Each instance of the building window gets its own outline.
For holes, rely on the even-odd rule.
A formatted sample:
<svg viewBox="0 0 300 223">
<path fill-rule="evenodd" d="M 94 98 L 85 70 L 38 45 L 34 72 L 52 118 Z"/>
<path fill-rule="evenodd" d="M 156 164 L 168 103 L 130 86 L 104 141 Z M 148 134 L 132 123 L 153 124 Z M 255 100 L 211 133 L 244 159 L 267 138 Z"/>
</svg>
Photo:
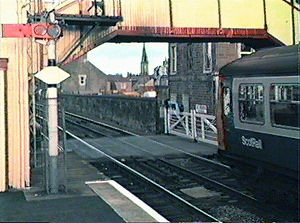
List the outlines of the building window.
<svg viewBox="0 0 300 223">
<path fill-rule="evenodd" d="M 277 127 L 293 129 L 300 129 L 299 125 L 300 95 L 300 84 L 272 84 L 270 90 L 270 104 L 271 122 L 273 126 Z"/>
<path fill-rule="evenodd" d="M 212 71 L 212 43 L 203 43 L 203 73 L 211 73 Z"/>
<path fill-rule="evenodd" d="M 177 45 L 175 44 L 170 44 L 170 74 L 174 74 L 172 75 L 176 74 L 177 70 Z"/>
<path fill-rule="evenodd" d="M 187 45 L 187 67 L 188 69 L 192 69 L 193 60 L 192 49 L 192 45 L 193 44 L 189 43 Z"/>
<path fill-rule="evenodd" d="M 243 122 L 255 124 L 264 124 L 264 89 L 262 84 L 241 84 L 239 87 L 239 117 L 241 122 Z"/>
<path fill-rule="evenodd" d="M 79 86 L 86 86 L 86 81 L 87 75 L 78 75 L 79 81 Z"/>
</svg>

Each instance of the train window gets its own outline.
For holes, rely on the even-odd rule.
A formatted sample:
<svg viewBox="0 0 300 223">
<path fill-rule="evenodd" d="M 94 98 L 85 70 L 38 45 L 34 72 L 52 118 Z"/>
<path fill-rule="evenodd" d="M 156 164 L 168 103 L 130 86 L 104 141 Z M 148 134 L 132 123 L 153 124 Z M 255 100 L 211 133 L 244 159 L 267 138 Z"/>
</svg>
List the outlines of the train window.
<svg viewBox="0 0 300 223">
<path fill-rule="evenodd" d="M 264 124 L 264 89 L 262 84 L 240 84 L 239 89 L 239 117 L 241 122 L 251 123 L 256 124 Z"/>
<path fill-rule="evenodd" d="M 271 122 L 273 126 L 283 128 L 296 129 L 300 128 L 299 124 L 300 96 L 300 84 L 272 84 L 270 90 L 270 102 Z"/>
<path fill-rule="evenodd" d="M 231 111 L 231 93 L 229 88 L 228 87 L 224 87 L 223 90 L 223 105 L 224 115 L 227 116 L 228 116 Z"/>
</svg>

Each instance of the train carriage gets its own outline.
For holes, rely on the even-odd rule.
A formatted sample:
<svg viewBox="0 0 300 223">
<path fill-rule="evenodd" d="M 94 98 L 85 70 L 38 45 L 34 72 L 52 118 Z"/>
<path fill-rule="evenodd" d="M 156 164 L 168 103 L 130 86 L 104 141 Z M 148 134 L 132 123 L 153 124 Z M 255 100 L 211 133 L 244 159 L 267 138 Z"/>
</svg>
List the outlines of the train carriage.
<svg viewBox="0 0 300 223">
<path fill-rule="evenodd" d="M 252 166 L 266 168 L 292 177 L 297 178 L 299 172 L 300 122 L 299 118 L 300 102 L 299 49 L 299 45 L 279 47 L 261 50 L 249 56 L 244 57 L 233 62 L 223 67 L 220 71 L 220 76 L 219 80 L 220 88 L 219 94 L 220 98 L 220 102 L 218 106 L 219 149 L 221 157 L 246 163 Z"/>
</svg>

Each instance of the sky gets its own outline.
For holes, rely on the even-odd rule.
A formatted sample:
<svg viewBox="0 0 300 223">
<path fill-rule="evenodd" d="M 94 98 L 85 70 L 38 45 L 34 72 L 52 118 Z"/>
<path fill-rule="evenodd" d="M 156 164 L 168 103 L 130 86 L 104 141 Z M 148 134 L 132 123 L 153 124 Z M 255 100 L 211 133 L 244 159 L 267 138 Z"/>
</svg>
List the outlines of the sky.
<svg viewBox="0 0 300 223">
<path fill-rule="evenodd" d="M 140 74 L 140 65 L 142 54 L 143 43 L 123 43 L 119 44 L 115 43 L 106 43 L 98 47 L 88 53 L 88 60 L 91 62 L 106 74 L 114 74 L 121 73 L 125 77 L 128 71 L 134 74 Z M 146 51 L 148 56 L 149 68 L 149 74 L 153 74 L 153 71 L 156 66 L 162 65 L 163 61 L 168 57 L 168 43 L 146 43 Z"/>
</svg>

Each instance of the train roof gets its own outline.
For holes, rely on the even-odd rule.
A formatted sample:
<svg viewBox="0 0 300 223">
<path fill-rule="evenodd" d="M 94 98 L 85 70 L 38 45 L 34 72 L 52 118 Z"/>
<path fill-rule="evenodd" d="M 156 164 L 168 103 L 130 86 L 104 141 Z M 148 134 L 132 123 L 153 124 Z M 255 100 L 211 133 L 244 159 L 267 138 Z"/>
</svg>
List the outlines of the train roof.
<svg viewBox="0 0 300 223">
<path fill-rule="evenodd" d="M 270 48 L 260 50 L 248 56 L 243 57 L 228 64 L 222 67 L 220 71 L 220 76 L 265 76 L 274 75 L 276 76 L 299 75 L 299 44 L 296 45 Z"/>
</svg>

